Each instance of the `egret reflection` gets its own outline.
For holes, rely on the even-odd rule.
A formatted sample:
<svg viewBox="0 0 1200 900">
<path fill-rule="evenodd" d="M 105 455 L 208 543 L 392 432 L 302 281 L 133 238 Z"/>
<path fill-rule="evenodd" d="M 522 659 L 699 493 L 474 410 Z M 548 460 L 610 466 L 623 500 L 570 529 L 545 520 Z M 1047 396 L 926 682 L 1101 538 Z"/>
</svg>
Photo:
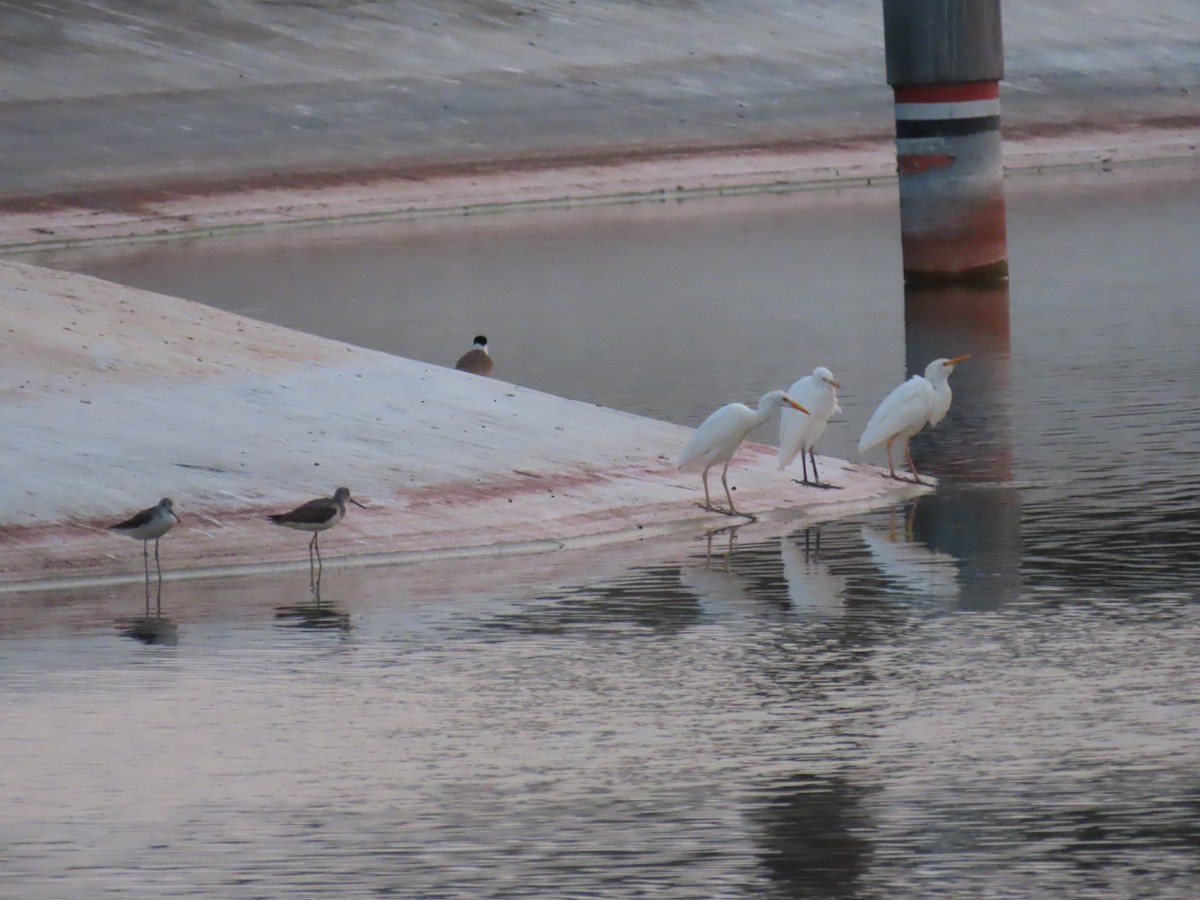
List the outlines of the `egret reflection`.
<svg viewBox="0 0 1200 900">
<path fill-rule="evenodd" d="M 898 515 L 895 507 L 890 511 L 888 528 L 882 530 L 866 524 L 861 526 L 862 539 L 871 559 L 895 590 L 914 597 L 953 605 L 957 603 L 960 593 L 959 566 L 954 556 L 931 548 L 913 537 L 913 525 L 918 504 L 914 502 Z"/>
<path fill-rule="evenodd" d="M 782 567 L 791 606 L 797 612 L 823 616 L 839 615 L 843 612 L 847 584 L 845 578 L 833 572 L 828 564 L 821 559 L 821 527 L 814 526 L 804 530 L 802 534 L 790 535 L 780 540 Z"/>
</svg>

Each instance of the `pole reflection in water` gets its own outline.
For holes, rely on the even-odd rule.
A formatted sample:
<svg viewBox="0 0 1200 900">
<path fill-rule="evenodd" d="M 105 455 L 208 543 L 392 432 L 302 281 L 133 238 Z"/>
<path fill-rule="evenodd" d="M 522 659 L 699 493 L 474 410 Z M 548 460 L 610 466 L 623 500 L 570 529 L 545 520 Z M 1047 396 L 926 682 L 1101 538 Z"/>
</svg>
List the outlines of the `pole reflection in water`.
<svg viewBox="0 0 1200 900">
<path fill-rule="evenodd" d="M 972 357 L 956 369 L 952 380 L 953 402 L 949 415 L 937 428 L 924 430 L 913 443 L 913 454 L 920 467 L 936 474 L 940 480 L 936 495 L 913 505 L 909 536 L 935 552 L 947 553 L 959 562 L 960 606 L 993 608 L 1018 595 L 1020 588 L 1020 503 L 1013 484 L 1013 463 L 1009 286 L 1005 285 L 905 287 L 905 332 L 907 365 L 910 371 L 921 371 L 932 358 L 970 353 Z"/>
<path fill-rule="evenodd" d="M 757 851 L 771 882 L 770 896 L 793 897 L 856 897 L 872 859 L 872 845 L 864 835 L 871 831 L 871 822 L 862 805 L 866 790 L 837 775 L 825 777 L 798 773 L 791 779 L 766 784 L 747 816 L 758 828 Z"/>
</svg>

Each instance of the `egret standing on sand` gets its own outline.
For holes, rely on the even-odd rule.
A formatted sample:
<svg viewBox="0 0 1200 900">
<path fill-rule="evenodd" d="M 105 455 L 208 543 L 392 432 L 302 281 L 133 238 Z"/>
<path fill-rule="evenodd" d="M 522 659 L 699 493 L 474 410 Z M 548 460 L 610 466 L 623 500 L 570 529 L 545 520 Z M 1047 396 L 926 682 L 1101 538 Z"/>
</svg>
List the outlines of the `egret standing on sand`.
<svg viewBox="0 0 1200 900">
<path fill-rule="evenodd" d="M 859 442 L 859 453 L 886 442 L 890 475 L 897 480 L 905 480 L 896 474 L 892 457 L 892 445 L 896 440 L 900 440 L 915 483 L 922 484 L 912 459 L 908 444 L 911 437 L 928 425 L 935 426 L 945 417 L 951 405 L 952 395 L 948 379 L 957 364 L 969 358 L 969 354 L 949 359 L 941 358 L 932 361 L 926 368 L 924 376 L 915 375 L 892 391 L 881 403 L 871 418 Z"/>
<path fill-rule="evenodd" d="M 705 492 L 704 509 L 729 515 L 741 515 L 735 508 L 727 479 L 728 466 L 735 452 L 749 433 L 769 420 L 776 409 L 787 406 L 806 414 L 808 410 L 790 398 L 784 391 L 776 390 L 763 395 L 756 411 L 741 403 L 730 403 L 714 411 L 697 429 L 679 456 L 677 467 L 680 472 L 701 471 Z M 729 502 L 729 511 L 712 507 L 707 481 L 708 470 L 717 463 L 724 463 L 721 479 Z"/>
<path fill-rule="evenodd" d="M 286 513 L 269 515 L 269 520 L 276 524 L 293 529 L 314 532 L 308 546 L 310 559 L 310 582 L 315 583 L 313 572 L 313 559 L 315 553 L 318 572 L 321 565 L 318 542 L 319 532 L 333 527 L 345 517 L 347 500 L 363 509 L 367 507 L 351 498 L 349 488 L 338 486 L 332 498 L 320 498 L 309 501 Z"/>
<path fill-rule="evenodd" d="M 161 600 L 161 586 L 162 579 L 158 545 L 158 540 L 170 530 L 175 522 L 179 520 L 173 509 L 172 499 L 162 498 L 156 506 L 142 510 L 126 521 L 110 526 L 110 530 L 143 542 L 147 611 L 149 602 L 148 542 L 154 539 L 156 567 L 158 578 L 158 596 Z"/>
<path fill-rule="evenodd" d="M 837 405 L 837 389 L 841 387 L 828 368 L 821 366 L 814 369 L 813 373 L 796 381 L 787 391 L 788 396 L 809 410 L 809 415 L 803 416 L 787 408 L 782 409 L 780 428 L 780 445 L 778 453 L 778 466 L 781 471 L 788 467 L 798 453 L 802 461 L 803 483 L 809 485 L 805 452 L 811 460 L 813 471 L 812 485 L 824 487 L 819 480 L 813 447 L 823 432 L 830 416 L 841 408 Z"/>
<path fill-rule="evenodd" d="M 474 338 L 473 347 L 459 358 L 455 365 L 455 369 L 489 377 L 493 369 L 493 362 L 488 349 L 488 342 L 485 335 L 479 335 Z"/>
</svg>

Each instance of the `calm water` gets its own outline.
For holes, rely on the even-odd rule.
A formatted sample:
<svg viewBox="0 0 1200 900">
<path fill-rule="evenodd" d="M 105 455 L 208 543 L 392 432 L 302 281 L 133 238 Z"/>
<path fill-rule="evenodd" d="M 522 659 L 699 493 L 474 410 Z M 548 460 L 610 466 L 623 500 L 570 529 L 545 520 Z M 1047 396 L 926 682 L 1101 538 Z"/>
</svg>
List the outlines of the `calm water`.
<svg viewBox="0 0 1200 900">
<path fill-rule="evenodd" d="M 890 190 L 607 208 L 342 230 L 311 230 L 33 257 L 430 361 L 451 362 L 480 330 L 491 338 L 501 378 L 684 423 L 828 364 L 846 388 L 821 450 L 847 457 L 875 403 L 892 385 L 936 355 L 975 354 L 954 373 L 955 405 L 941 429 L 916 439 L 918 464 L 944 478 L 937 494 L 892 510 L 786 533 L 751 527 L 702 539 L 514 560 L 475 560 L 388 569 L 325 568 L 323 616 L 302 608 L 307 575 L 166 584 L 163 613 L 175 628 L 152 642 L 130 639 L 142 610 L 141 586 L 5 598 L 0 645 L 0 894 L 16 896 L 743 896 L 800 897 L 993 896 L 1195 896 L 1200 890 L 1200 647 L 1199 253 L 1200 178 L 1194 168 L 1012 181 L 1008 194 L 1012 285 L 1002 291 L 904 295 Z"/>
</svg>

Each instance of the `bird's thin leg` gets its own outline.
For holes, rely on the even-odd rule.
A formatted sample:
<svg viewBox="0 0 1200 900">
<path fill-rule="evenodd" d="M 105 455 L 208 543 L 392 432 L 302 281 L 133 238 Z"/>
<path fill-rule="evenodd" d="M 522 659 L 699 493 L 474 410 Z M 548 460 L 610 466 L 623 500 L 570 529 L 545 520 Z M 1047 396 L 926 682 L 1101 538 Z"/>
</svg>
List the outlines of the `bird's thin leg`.
<svg viewBox="0 0 1200 900">
<path fill-rule="evenodd" d="M 313 536 L 308 546 L 308 550 L 310 561 L 310 588 L 315 582 L 315 568 L 313 552 L 318 533 L 314 532 Z"/>
<path fill-rule="evenodd" d="M 162 580 L 161 567 L 159 553 L 159 539 L 155 538 L 155 554 L 157 577 L 156 611 L 161 616 L 161 596 Z"/>
<path fill-rule="evenodd" d="M 820 483 L 814 451 L 810 446 L 808 453 L 812 464 L 813 472 L 813 484 L 820 487 Z"/>
<path fill-rule="evenodd" d="M 800 452 L 800 456 L 802 463 L 802 477 L 801 484 L 807 484 L 809 483 L 807 471 L 807 461 L 803 448 Z"/>
<path fill-rule="evenodd" d="M 314 533 L 313 543 L 316 554 L 317 566 L 317 580 L 319 581 L 323 565 L 319 549 L 319 532 Z"/>
<path fill-rule="evenodd" d="M 888 440 L 886 445 L 889 467 L 890 477 L 896 480 L 906 480 L 900 478 L 896 473 L 894 466 L 892 454 L 892 446 L 895 436 Z"/>
<path fill-rule="evenodd" d="M 703 508 L 708 511 L 712 511 L 712 508 L 707 480 L 709 468 L 705 468 L 702 474 L 702 478 L 705 494 L 705 503 Z"/>
<path fill-rule="evenodd" d="M 920 479 L 920 478 L 912 458 L 909 442 L 905 440 L 904 450 L 909 466 L 913 476 L 912 480 L 916 484 L 927 484 Z"/>
<path fill-rule="evenodd" d="M 735 507 L 727 480 L 727 474 L 729 463 L 727 460 L 723 468 L 721 480 L 725 490 L 729 504 L 729 514 L 734 515 L 739 515 Z"/>
<path fill-rule="evenodd" d="M 143 540 L 144 569 L 145 575 L 145 604 L 146 616 L 149 617 L 149 585 L 148 562 L 148 542 Z"/>
</svg>

